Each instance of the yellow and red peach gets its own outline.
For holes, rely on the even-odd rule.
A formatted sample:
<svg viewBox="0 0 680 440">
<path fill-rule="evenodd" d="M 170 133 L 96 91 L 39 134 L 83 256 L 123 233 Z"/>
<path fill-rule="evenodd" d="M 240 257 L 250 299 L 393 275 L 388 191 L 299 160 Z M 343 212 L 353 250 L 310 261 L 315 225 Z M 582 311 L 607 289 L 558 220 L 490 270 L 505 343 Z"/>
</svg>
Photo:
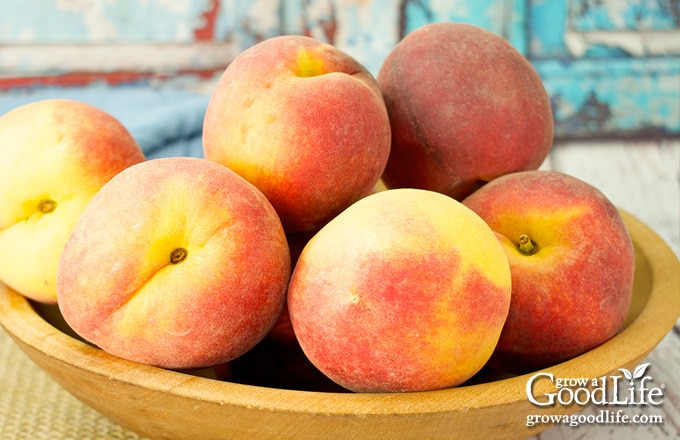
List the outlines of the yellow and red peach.
<svg viewBox="0 0 680 440">
<path fill-rule="evenodd" d="M 0 121 L 0 280 L 18 292 L 34 300 L 46 303 L 57 303 L 56 279 L 58 260 L 66 241 L 83 210 L 95 193 L 108 181 L 125 168 L 144 161 L 145 157 L 135 140 L 121 123 L 107 112 L 86 103 L 63 99 L 50 99 L 30 103 L 14 109 L 3 115 Z"/>
<path fill-rule="evenodd" d="M 224 363 L 250 350 L 270 331 L 283 308 L 290 271 L 290 256 L 283 228 L 273 208 L 260 191 L 226 167 L 204 159 L 179 157 L 150 160 L 125 170 L 104 186 L 85 209 L 65 247 L 60 261 L 57 280 L 59 307 L 68 324 L 82 337 L 112 354 L 135 361 L 172 369 L 200 368 Z"/>
<path fill-rule="evenodd" d="M 391 153 L 382 179 L 389 188 L 412 187 L 433 190 L 461 200 L 484 183 L 507 173 L 539 168 L 551 149 L 553 138 L 553 121 L 550 101 L 541 79 L 530 63 L 505 39 L 485 29 L 462 23 L 434 23 L 419 28 L 404 37 L 385 58 L 377 77 L 389 114 L 392 133 Z"/>
<path fill-rule="evenodd" d="M 316 230 L 352 203 L 370 192 L 380 177 L 388 157 L 391 135 L 387 113 L 377 82 L 359 62 L 337 48 L 308 37 L 290 35 L 268 39 L 244 51 L 225 70 L 214 90 L 205 116 L 203 137 L 205 157 L 229 167 L 261 190 L 276 209 L 287 233 Z"/>
<path fill-rule="evenodd" d="M 439 193 L 416 189 L 395 189 L 372 194 L 353 204 L 323 227 L 305 246 L 294 269 L 288 291 L 289 316 L 300 345 L 311 362 L 332 380 L 348 389 L 361 392 L 395 392 L 439 389 L 460 384 L 480 370 L 491 356 L 508 313 L 511 287 L 508 261 L 494 233 L 478 216 L 455 200 Z"/>
<path fill-rule="evenodd" d="M 509 259 L 512 275 L 512 300 L 508 317 L 490 365 L 505 371 L 521 373 L 546 367 L 571 358 L 593 348 L 614 336 L 623 324 L 631 302 L 635 262 L 631 239 L 615 206 L 595 187 L 575 177 L 554 171 L 537 170 L 514 173 L 494 179 L 462 202 L 482 217 L 499 236 Z"/>
</svg>

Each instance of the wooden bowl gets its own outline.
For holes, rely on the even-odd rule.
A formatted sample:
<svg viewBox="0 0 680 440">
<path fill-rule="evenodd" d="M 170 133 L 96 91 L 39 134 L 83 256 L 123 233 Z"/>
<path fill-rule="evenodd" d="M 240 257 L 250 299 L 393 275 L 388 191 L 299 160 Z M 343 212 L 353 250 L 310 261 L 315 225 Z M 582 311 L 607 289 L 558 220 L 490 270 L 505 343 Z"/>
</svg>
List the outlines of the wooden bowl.
<svg viewBox="0 0 680 440">
<path fill-rule="evenodd" d="M 143 365 L 117 358 L 72 337 L 57 317 L 35 311 L 38 307 L 0 283 L 0 322 L 22 350 L 64 388 L 85 403 L 126 428 L 153 439 L 330 439 L 470 439 L 483 434 L 484 438 L 523 438 L 540 433 L 546 426 L 526 427 L 526 417 L 530 414 L 570 414 L 582 409 L 580 405 L 538 407 L 529 402 L 526 393 L 527 380 L 534 373 L 436 391 L 388 394 L 362 394 L 289 390 L 239 384 Z M 623 217 L 635 244 L 636 266 L 633 305 L 624 328 L 617 336 L 600 346 L 578 357 L 547 369 L 558 378 L 594 378 L 618 374 L 618 368 L 631 369 L 638 365 L 674 325 L 680 313 L 680 262 L 660 237 L 634 217 L 624 212 Z M 547 392 L 551 389 L 548 381 L 542 381 L 535 393 Z"/>
</svg>

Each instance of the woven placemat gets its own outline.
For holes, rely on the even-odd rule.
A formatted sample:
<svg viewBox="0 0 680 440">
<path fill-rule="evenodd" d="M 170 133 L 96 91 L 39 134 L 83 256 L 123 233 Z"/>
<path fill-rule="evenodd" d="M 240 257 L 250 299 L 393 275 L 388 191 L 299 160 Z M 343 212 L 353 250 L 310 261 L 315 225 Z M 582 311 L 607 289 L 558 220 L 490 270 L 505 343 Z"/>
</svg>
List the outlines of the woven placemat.
<svg viewBox="0 0 680 440">
<path fill-rule="evenodd" d="M 16 345 L 6 332 L 0 326 L 0 440 L 142 440 L 140 436 L 116 424 L 81 402 L 62 388 L 28 358 Z"/>
</svg>

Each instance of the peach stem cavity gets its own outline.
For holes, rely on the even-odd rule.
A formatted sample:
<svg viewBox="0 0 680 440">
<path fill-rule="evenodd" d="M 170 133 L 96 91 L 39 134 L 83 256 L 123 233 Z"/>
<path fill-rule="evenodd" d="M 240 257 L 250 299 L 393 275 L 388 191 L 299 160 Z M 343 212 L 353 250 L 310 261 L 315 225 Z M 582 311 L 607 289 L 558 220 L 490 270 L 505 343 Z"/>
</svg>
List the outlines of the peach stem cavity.
<svg viewBox="0 0 680 440">
<path fill-rule="evenodd" d="M 170 263 L 173 264 L 177 264 L 185 260 L 188 254 L 188 251 L 184 248 L 176 248 L 171 252 L 170 257 Z"/>
<path fill-rule="evenodd" d="M 527 255 L 532 255 L 538 251 L 538 248 L 535 242 L 526 234 L 521 234 L 518 241 L 518 249 L 522 254 Z"/>
<path fill-rule="evenodd" d="M 38 204 L 38 211 L 44 214 L 53 212 L 56 208 L 57 207 L 57 203 L 53 200 L 49 199 L 42 199 Z"/>
</svg>

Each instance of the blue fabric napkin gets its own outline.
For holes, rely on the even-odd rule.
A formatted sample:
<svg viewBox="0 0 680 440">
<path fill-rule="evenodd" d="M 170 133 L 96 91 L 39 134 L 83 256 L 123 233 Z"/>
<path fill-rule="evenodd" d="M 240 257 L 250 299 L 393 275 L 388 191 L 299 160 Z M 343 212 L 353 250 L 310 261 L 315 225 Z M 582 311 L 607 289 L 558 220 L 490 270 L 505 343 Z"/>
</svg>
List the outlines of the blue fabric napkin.
<svg viewBox="0 0 680 440">
<path fill-rule="evenodd" d="M 32 102 L 45 99 L 62 98 L 78 100 L 95 106 L 113 115 L 126 127 L 137 141 L 148 159 L 175 156 L 203 157 L 201 134 L 204 114 L 210 98 L 208 94 L 175 88 L 155 87 L 143 84 L 116 86 L 98 84 L 84 87 L 54 87 L 18 89 L 0 91 L 0 116 L 14 108 Z"/>
</svg>

